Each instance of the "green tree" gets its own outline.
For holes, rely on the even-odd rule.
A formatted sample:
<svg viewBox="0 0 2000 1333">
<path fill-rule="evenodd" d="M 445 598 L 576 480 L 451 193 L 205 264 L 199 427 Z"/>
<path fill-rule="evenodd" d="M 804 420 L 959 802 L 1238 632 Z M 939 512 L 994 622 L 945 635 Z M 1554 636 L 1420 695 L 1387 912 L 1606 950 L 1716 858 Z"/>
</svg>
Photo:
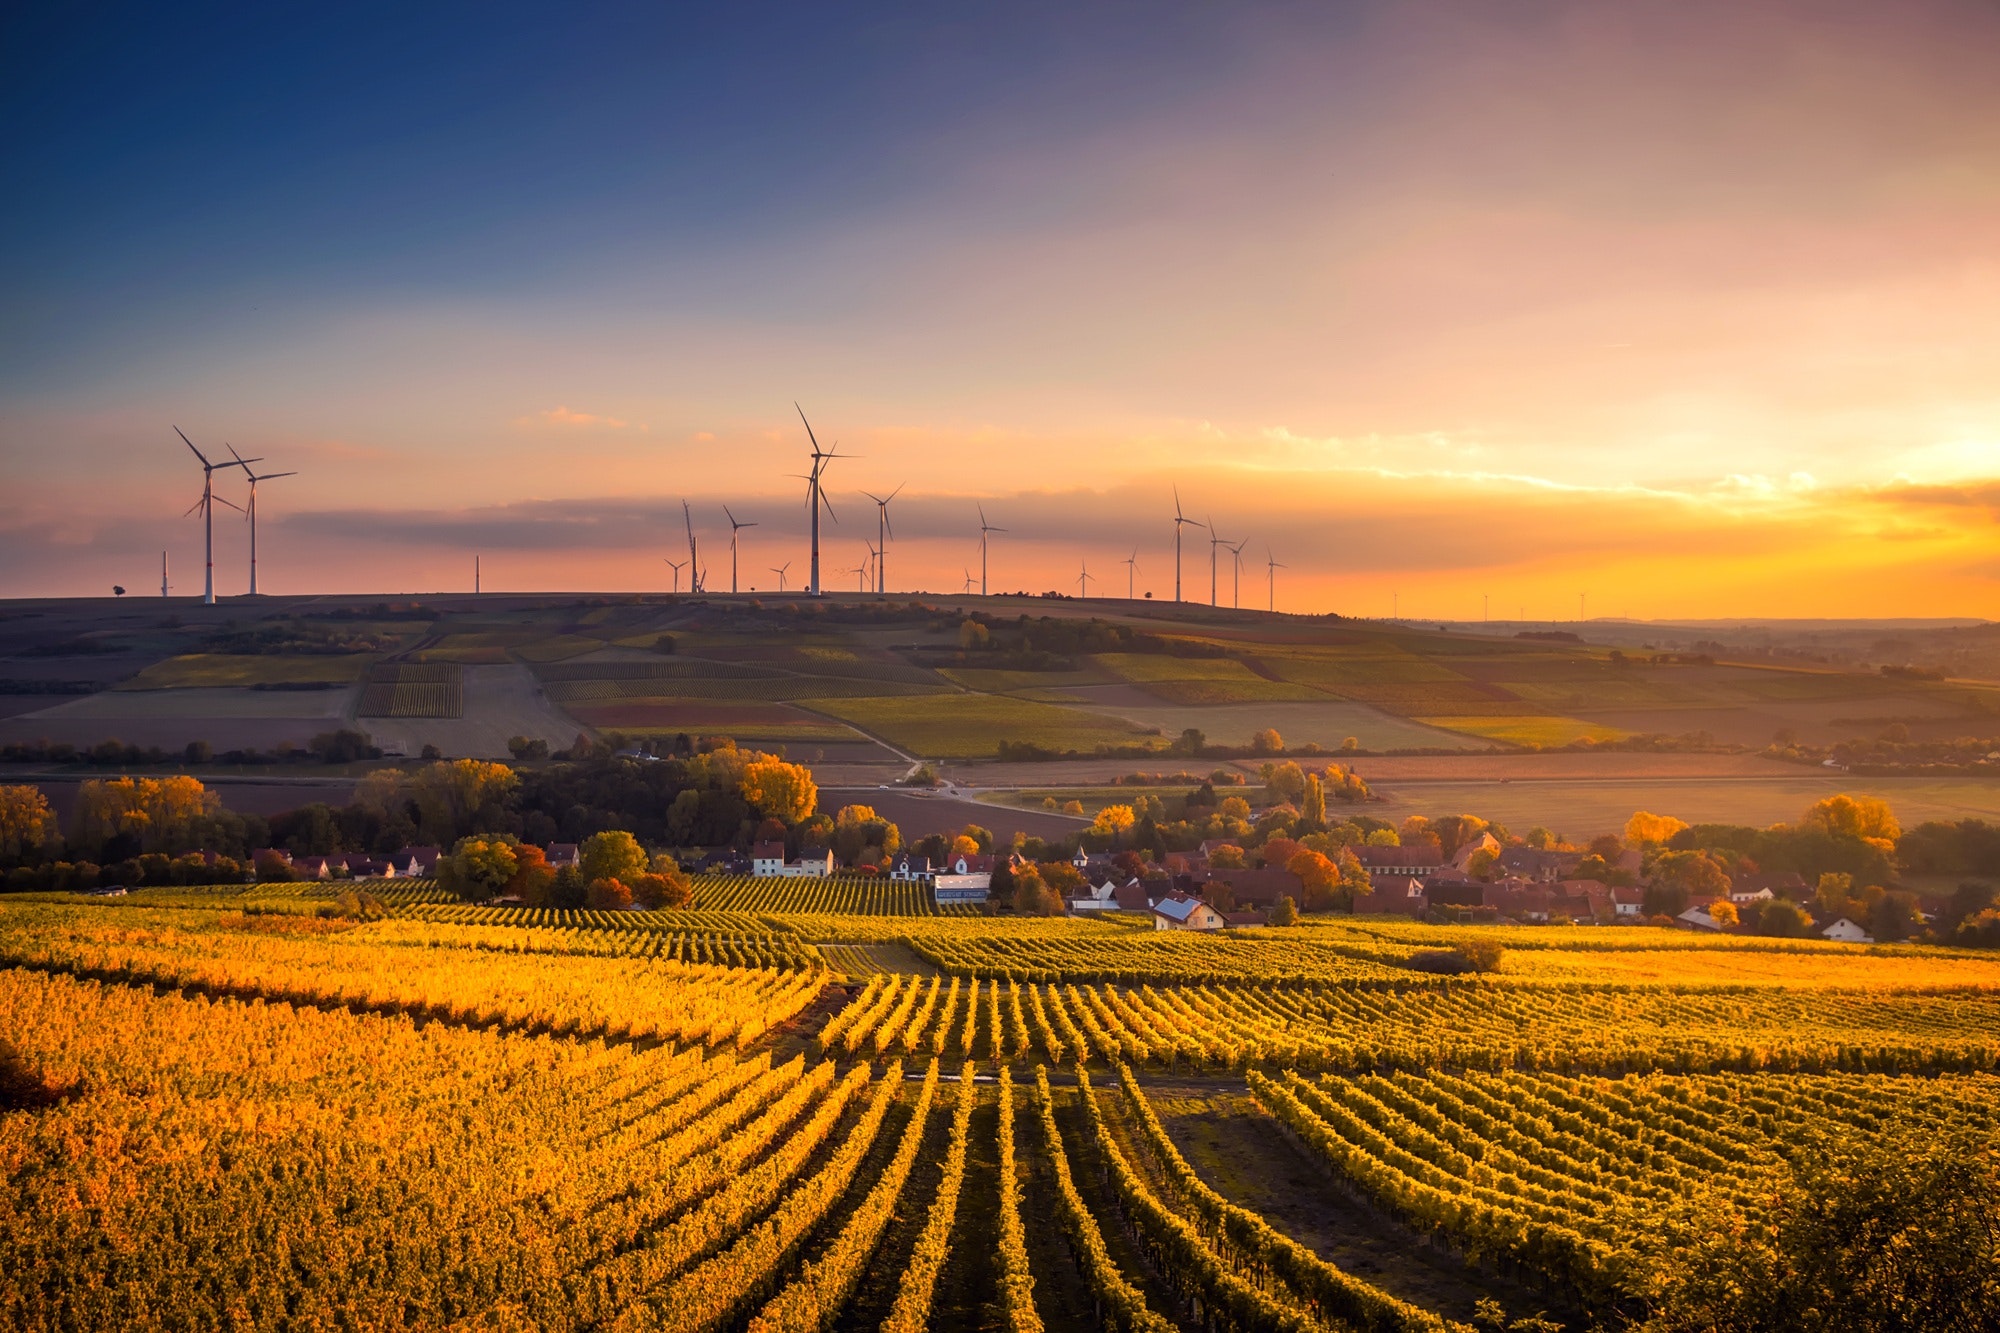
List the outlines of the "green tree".
<svg viewBox="0 0 2000 1333">
<path fill-rule="evenodd" d="M 1269 922 L 1272 926 L 1291 926 L 1297 923 L 1299 916 L 1296 905 L 1290 895 L 1282 895 L 1278 900 L 1270 913 Z"/>
<path fill-rule="evenodd" d="M 437 875 L 440 887 L 462 898 L 484 902 L 497 895 L 514 877 L 519 869 L 518 841 L 508 836 L 475 836 L 459 839 L 449 855 L 439 858 Z"/>
<path fill-rule="evenodd" d="M 1326 798 L 1324 785 L 1318 773 L 1307 773 L 1305 779 L 1304 790 L 1300 802 L 1301 822 L 1313 830 L 1324 828 L 1326 824 Z"/>
<path fill-rule="evenodd" d="M 627 881 L 648 871 L 650 864 L 647 854 L 633 835 L 621 830 L 607 830 L 593 835 L 584 841 L 579 850 L 580 871 L 587 885 L 599 880 Z"/>
</svg>

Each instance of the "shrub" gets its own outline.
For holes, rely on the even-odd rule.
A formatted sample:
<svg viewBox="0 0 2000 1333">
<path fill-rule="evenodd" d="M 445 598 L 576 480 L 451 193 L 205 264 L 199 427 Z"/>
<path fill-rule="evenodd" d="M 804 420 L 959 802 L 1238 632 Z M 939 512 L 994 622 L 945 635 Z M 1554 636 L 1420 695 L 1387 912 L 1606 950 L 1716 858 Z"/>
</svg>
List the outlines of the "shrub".
<svg viewBox="0 0 2000 1333">
<path fill-rule="evenodd" d="M 1468 970 L 1485 973 L 1497 970 L 1504 955 L 1504 946 L 1497 941 L 1489 939 L 1473 939 L 1456 945 L 1456 953 L 1465 960 Z"/>
<path fill-rule="evenodd" d="M 586 895 L 587 907 L 598 910 L 618 910 L 629 908 L 633 901 L 633 890 L 619 880 L 614 878 L 601 878 L 589 882 Z"/>
<path fill-rule="evenodd" d="M 1297 924 L 1298 916 L 1296 905 L 1291 897 L 1287 895 L 1279 898 L 1269 917 L 1269 924 L 1273 926 L 1291 926 Z"/>
</svg>

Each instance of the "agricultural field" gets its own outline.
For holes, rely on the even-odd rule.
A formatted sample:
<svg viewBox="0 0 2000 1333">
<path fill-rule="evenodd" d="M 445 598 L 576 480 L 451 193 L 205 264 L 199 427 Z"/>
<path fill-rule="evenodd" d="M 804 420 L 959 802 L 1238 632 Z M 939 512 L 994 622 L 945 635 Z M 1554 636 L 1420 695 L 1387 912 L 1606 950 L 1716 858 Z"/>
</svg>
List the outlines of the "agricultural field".
<svg viewBox="0 0 2000 1333">
<path fill-rule="evenodd" d="M 1714 1218 L 1757 1218 L 1829 1127 L 1864 1140 L 1896 1126 L 1935 1144 L 2000 1132 L 2000 963 L 1951 951 L 1702 939 L 1647 930 L 1514 931 L 1499 971 L 1449 980 L 1414 970 L 1412 955 L 1482 933 L 1389 919 L 1313 918 L 1296 930 L 1160 937 L 1140 918 L 1068 921 L 922 913 L 898 886 L 849 880 L 712 882 L 684 912 L 558 910 L 455 903 L 425 880 L 381 886 L 388 917 L 366 923 L 322 915 L 338 884 L 149 891 L 111 903 L 0 898 L 1 1159 L 21 1165 L 0 1186 L 0 1304 L 10 1328 L 416 1326 L 563 1329 L 1053 1329 L 1092 1325 L 1109 1310 L 1122 1328 L 1454 1333 L 1533 1315 L 1575 1333 L 1644 1314 L 1664 1279 L 1659 1238 Z"/>
<path fill-rule="evenodd" d="M 185 654 L 156 663 L 118 685 L 119 690 L 169 690 L 229 687 L 243 688 L 312 685 L 345 686 L 359 680 L 374 660 L 373 655 L 361 654 L 281 656 L 276 655 Z"/>
<path fill-rule="evenodd" d="M 803 701 L 803 706 L 851 724 L 915 755 L 945 757 L 990 755 L 1002 739 L 1061 749 L 1092 749 L 1099 745 L 1141 745 L 1160 742 L 1157 736 L 1146 730 L 1104 715 L 1001 695 L 946 694 L 899 698 L 884 697 L 820 698 Z"/>
<path fill-rule="evenodd" d="M 454 663 L 421 663 L 385 664 L 372 669 L 362 691 L 356 714 L 361 717 L 404 718 L 460 718 L 464 711 L 462 669 Z"/>
</svg>

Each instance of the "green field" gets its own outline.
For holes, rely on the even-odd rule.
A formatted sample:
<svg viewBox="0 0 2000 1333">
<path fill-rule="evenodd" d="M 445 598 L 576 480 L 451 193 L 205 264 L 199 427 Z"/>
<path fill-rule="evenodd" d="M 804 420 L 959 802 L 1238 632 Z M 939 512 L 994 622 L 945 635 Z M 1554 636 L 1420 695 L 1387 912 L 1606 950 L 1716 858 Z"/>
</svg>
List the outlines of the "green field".
<svg viewBox="0 0 2000 1333">
<path fill-rule="evenodd" d="M 1119 720 L 1074 709 L 998 695 L 928 694 L 908 697 L 823 698 L 798 700 L 799 706 L 843 720 L 917 755 L 940 758 L 992 756 L 1001 741 L 1025 742 L 1052 748 L 1088 752 L 1100 745 L 1132 745 L 1160 739 Z"/>
<path fill-rule="evenodd" d="M 1540 747 L 1563 746 L 1579 740 L 1603 741 L 1620 739 L 1629 734 L 1616 728 L 1562 716 L 1479 717 L 1444 717 L 1417 718 L 1424 724 L 1513 745 Z"/>
<path fill-rule="evenodd" d="M 149 690 L 319 683 L 349 684 L 359 679 L 375 658 L 370 654 L 310 655 L 293 656 L 216 654 L 186 654 L 155 663 L 117 687 L 126 690 Z"/>
</svg>

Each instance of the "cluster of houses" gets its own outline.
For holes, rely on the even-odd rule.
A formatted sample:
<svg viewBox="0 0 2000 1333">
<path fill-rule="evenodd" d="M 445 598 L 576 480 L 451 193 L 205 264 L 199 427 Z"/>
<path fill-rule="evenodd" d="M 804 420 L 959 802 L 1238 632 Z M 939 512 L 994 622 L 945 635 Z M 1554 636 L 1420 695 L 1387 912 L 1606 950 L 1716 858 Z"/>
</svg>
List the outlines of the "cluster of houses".
<svg viewBox="0 0 2000 1333">
<path fill-rule="evenodd" d="M 295 854 L 283 848 L 260 848 L 252 854 L 252 865 L 260 865 L 275 861 L 289 867 L 294 877 L 302 880 L 419 878 L 433 876 L 443 851 L 438 846 L 409 846 L 387 855 L 359 853 Z M 579 844 L 554 842 L 543 849 L 551 868 L 577 867 L 580 863 Z"/>
</svg>

